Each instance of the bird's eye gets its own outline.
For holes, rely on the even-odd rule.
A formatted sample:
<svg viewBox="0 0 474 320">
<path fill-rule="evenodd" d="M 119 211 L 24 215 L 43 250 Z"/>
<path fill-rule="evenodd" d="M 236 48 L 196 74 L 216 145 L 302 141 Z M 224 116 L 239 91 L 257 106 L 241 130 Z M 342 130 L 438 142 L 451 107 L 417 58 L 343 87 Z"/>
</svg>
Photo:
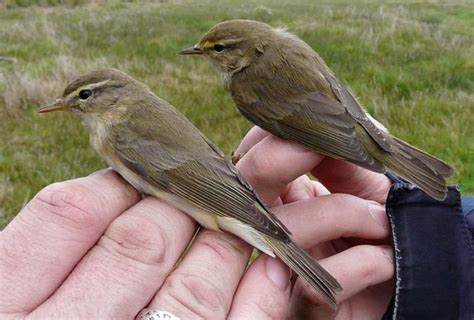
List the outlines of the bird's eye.
<svg viewBox="0 0 474 320">
<path fill-rule="evenodd" d="M 222 52 L 224 50 L 224 46 L 221 44 L 215 44 L 213 47 L 214 51 L 218 52 Z"/>
<path fill-rule="evenodd" d="M 92 95 L 92 91 L 88 89 L 84 89 L 86 90 L 81 90 L 79 93 L 79 98 L 82 100 L 86 100 Z"/>
</svg>

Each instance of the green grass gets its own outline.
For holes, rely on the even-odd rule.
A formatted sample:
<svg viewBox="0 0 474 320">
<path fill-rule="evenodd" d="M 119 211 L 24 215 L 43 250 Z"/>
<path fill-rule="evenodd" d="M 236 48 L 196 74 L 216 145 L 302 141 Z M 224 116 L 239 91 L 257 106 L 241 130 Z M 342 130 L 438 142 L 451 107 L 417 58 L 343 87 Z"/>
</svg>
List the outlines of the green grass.
<svg viewBox="0 0 474 320">
<path fill-rule="evenodd" d="M 381 3 L 377 1 L 316 3 L 310 0 L 266 1 L 209 1 L 131 2 L 109 1 L 104 5 L 90 1 L 58 1 L 10 0 L 0 6 L 0 56 L 16 58 L 16 62 L 0 61 L 0 120 L 0 228 L 6 224 L 34 194 L 47 184 L 88 174 L 105 166 L 89 146 L 86 132 L 72 114 L 37 115 L 34 110 L 41 104 L 55 99 L 63 89 L 66 82 L 80 73 L 102 66 L 117 67 L 148 84 L 156 94 L 168 100 L 184 113 L 210 138 L 228 154 L 235 148 L 250 126 L 235 109 L 229 94 L 223 89 L 219 76 L 208 63 L 200 59 L 177 56 L 177 50 L 194 44 L 207 29 L 216 23 L 231 18 L 247 18 L 261 20 L 276 26 L 286 26 L 316 49 L 338 76 L 348 83 L 366 107 L 395 134 L 411 143 L 452 163 L 457 172 L 451 182 L 459 184 L 464 193 L 474 193 L 474 49 L 473 40 L 474 18 L 471 5 L 464 2 L 429 3 L 393 1 Z"/>
</svg>

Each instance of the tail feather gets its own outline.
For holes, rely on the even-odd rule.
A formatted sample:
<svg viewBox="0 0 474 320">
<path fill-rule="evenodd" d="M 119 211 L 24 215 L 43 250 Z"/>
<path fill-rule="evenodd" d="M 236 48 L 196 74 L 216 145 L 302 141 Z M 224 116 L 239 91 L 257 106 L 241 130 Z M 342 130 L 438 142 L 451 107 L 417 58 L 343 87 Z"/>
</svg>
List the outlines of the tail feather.
<svg viewBox="0 0 474 320">
<path fill-rule="evenodd" d="M 336 292 L 341 291 L 342 287 L 332 275 L 331 275 L 307 254 L 307 253 L 292 242 L 285 242 L 267 237 L 266 238 L 267 242 L 277 256 L 281 259 L 294 271 L 308 282 L 322 297 L 329 305 L 335 309 L 337 304 L 335 297 Z"/>
<path fill-rule="evenodd" d="M 417 186 L 433 198 L 439 200 L 444 200 L 447 194 L 446 178 L 452 176 L 454 170 L 446 163 L 394 137 L 396 143 L 394 152 L 385 161 L 386 167 Z"/>
<path fill-rule="evenodd" d="M 454 174 L 454 170 L 450 165 L 443 161 L 415 147 L 414 147 L 399 139 L 394 137 L 394 139 L 403 151 L 407 152 L 427 165 L 433 171 L 445 178 L 449 178 Z"/>
</svg>

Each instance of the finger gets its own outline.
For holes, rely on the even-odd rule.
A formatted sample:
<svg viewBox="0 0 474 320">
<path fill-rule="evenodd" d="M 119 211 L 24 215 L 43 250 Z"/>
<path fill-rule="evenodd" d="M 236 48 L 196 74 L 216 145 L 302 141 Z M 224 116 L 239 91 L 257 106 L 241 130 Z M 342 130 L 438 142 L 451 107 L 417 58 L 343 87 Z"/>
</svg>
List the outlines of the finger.
<svg viewBox="0 0 474 320">
<path fill-rule="evenodd" d="M 151 303 L 149 307 L 155 309 L 168 311 L 183 319 L 224 319 L 228 313 L 234 293 L 247 265 L 251 251 L 251 247 L 235 236 L 225 233 L 203 230 L 199 234 L 181 263 L 178 267 L 166 280 L 164 284 Z"/>
<path fill-rule="evenodd" d="M 271 204 L 285 188 L 287 184 L 309 171 L 321 161 L 324 156 L 308 150 L 296 143 L 286 141 L 271 135 L 263 139 L 247 152 L 247 154 L 238 162 L 237 167 L 241 173 L 258 193 L 264 202 Z"/>
<path fill-rule="evenodd" d="M 131 319 L 149 302 L 171 270 L 193 235 L 196 225 L 186 214 L 154 198 L 148 197 L 126 211 L 112 223 L 100 240 L 74 270 L 54 295 L 32 313 L 29 317 L 43 319 L 47 318 L 66 319 L 109 319 L 118 318 Z"/>
<path fill-rule="evenodd" d="M 338 304 L 343 302 L 369 287 L 383 283 L 393 278 L 394 273 L 393 252 L 393 248 L 389 246 L 376 246 L 363 245 L 354 247 L 325 259 L 319 261 L 323 267 L 335 277 L 344 289 L 336 297 Z M 316 305 L 324 305 L 322 298 L 312 289 L 310 285 L 300 279 L 299 278 L 293 289 L 293 295 L 291 303 L 291 310 L 295 312 L 301 307 L 299 304 L 305 304 Z"/>
<path fill-rule="evenodd" d="M 232 304 L 228 319 L 285 319 L 287 315 L 290 291 L 290 271 L 287 266 L 277 259 L 264 255 L 260 255 L 251 265 L 245 274 L 240 283 Z"/>
<path fill-rule="evenodd" d="M 242 140 L 240 144 L 234 152 L 234 155 L 242 155 L 246 153 L 256 144 L 266 137 L 270 135 L 270 133 L 256 126 L 253 126 Z"/>
<path fill-rule="evenodd" d="M 387 196 L 391 186 L 390 180 L 383 174 L 373 172 L 347 162 L 326 157 L 312 170 L 312 174 L 318 178 L 332 193 L 345 193 L 352 194 L 365 199 L 375 201 L 385 205 Z"/>
<path fill-rule="evenodd" d="M 310 248 L 319 243 L 343 237 L 358 237 L 366 239 L 379 239 L 387 237 L 389 233 L 389 226 L 384 206 L 372 201 L 368 201 L 354 196 L 343 194 L 331 194 L 296 202 L 273 208 L 272 210 L 290 231 L 292 231 L 294 240 L 300 245 L 305 248 Z"/>
<path fill-rule="evenodd" d="M 139 200 L 139 195 L 134 189 L 111 170 L 103 170 L 96 174 L 86 177 L 53 184 L 46 187 L 35 196 L 1 234 L 0 243 L 0 293 L 0 311 L 7 313 L 20 313 L 30 311 L 52 294 L 63 281 L 86 252 L 91 248 L 114 218 Z"/>
<path fill-rule="evenodd" d="M 370 314 L 372 319 L 382 319 L 388 308 L 395 291 L 395 280 L 392 278 L 385 282 L 372 286 L 349 299 L 350 303 L 355 306 L 360 306 L 357 311 L 359 314 L 350 312 L 350 310 L 346 310 L 346 315 L 350 314 L 353 315 L 353 319 L 362 319 Z"/>
<path fill-rule="evenodd" d="M 329 195 L 330 193 L 328 189 L 318 181 L 311 180 L 307 175 L 304 175 L 299 177 L 293 181 L 289 183 L 283 192 L 280 196 L 284 204 L 288 203 L 300 201 L 323 195 Z"/>
<path fill-rule="evenodd" d="M 305 299 L 296 295 L 292 296 L 291 306 L 288 319 L 365 319 L 382 319 L 388 308 L 394 292 L 394 282 L 392 279 L 383 283 L 375 285 L 355 295 L 348 299 L 335 310 L 331 309 L 324 305 L 320 305 L 315 303 L 309 299 Z"/>
</svg>

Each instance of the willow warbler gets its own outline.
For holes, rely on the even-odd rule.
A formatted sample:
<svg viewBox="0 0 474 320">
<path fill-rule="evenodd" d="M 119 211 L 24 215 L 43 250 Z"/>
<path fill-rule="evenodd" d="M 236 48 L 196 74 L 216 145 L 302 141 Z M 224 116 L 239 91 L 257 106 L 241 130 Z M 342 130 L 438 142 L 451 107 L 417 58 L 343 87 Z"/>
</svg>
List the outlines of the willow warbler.
<svg viewBox="0 0 474 320">
<path fill-rule="evenodd" d="M 68 85 L 61 99 L 38 110 L 42 113 L 58 110 L 67 110 L 77 114 L 89 131 L 91 145 L 107 163 L 140 192 L 159 198 L 190 215 L 204 227 L 212 230 L 230 232 L 272 257 L 278 256 L 292 269 L 312 285 L 331 307 L 336 305 L 335 293 L 342 289 L 335 279 L 291 240 L 289 231 L 262 202 L 246 181 L 216 147 L 186 118 L 167 102 L 154 95 L 148 87 L 122 72 L 112 69 L 100 69 L 84 75 Z"/>
<path fill-rule="evenodd" d="M 210 59 L 222 73 L 225 85 L 230 91 L 239 110 L 248 120 L 279 137 L 298 142 L 306 147 L 334 158 L 345 160 L 362 167 L 380 173 L 390 170 L 416 185 L 432 197 L 441 201 L 446 197 L 447 191 L 445 179 L 453 174 L 453 169 L 446 163 L 414 147 L 390 134 L 385 127 L 368 114 L 350 91 L 340 82 L 318 54 L 307 44 L 296 36 L 282 29 L 274 28 L 264 23 L 248 20 L 230 20 L 218 24 L 211 28 L 194 47 L 179 52 L 184 55 L 202 55 Z"/>
</svg>

